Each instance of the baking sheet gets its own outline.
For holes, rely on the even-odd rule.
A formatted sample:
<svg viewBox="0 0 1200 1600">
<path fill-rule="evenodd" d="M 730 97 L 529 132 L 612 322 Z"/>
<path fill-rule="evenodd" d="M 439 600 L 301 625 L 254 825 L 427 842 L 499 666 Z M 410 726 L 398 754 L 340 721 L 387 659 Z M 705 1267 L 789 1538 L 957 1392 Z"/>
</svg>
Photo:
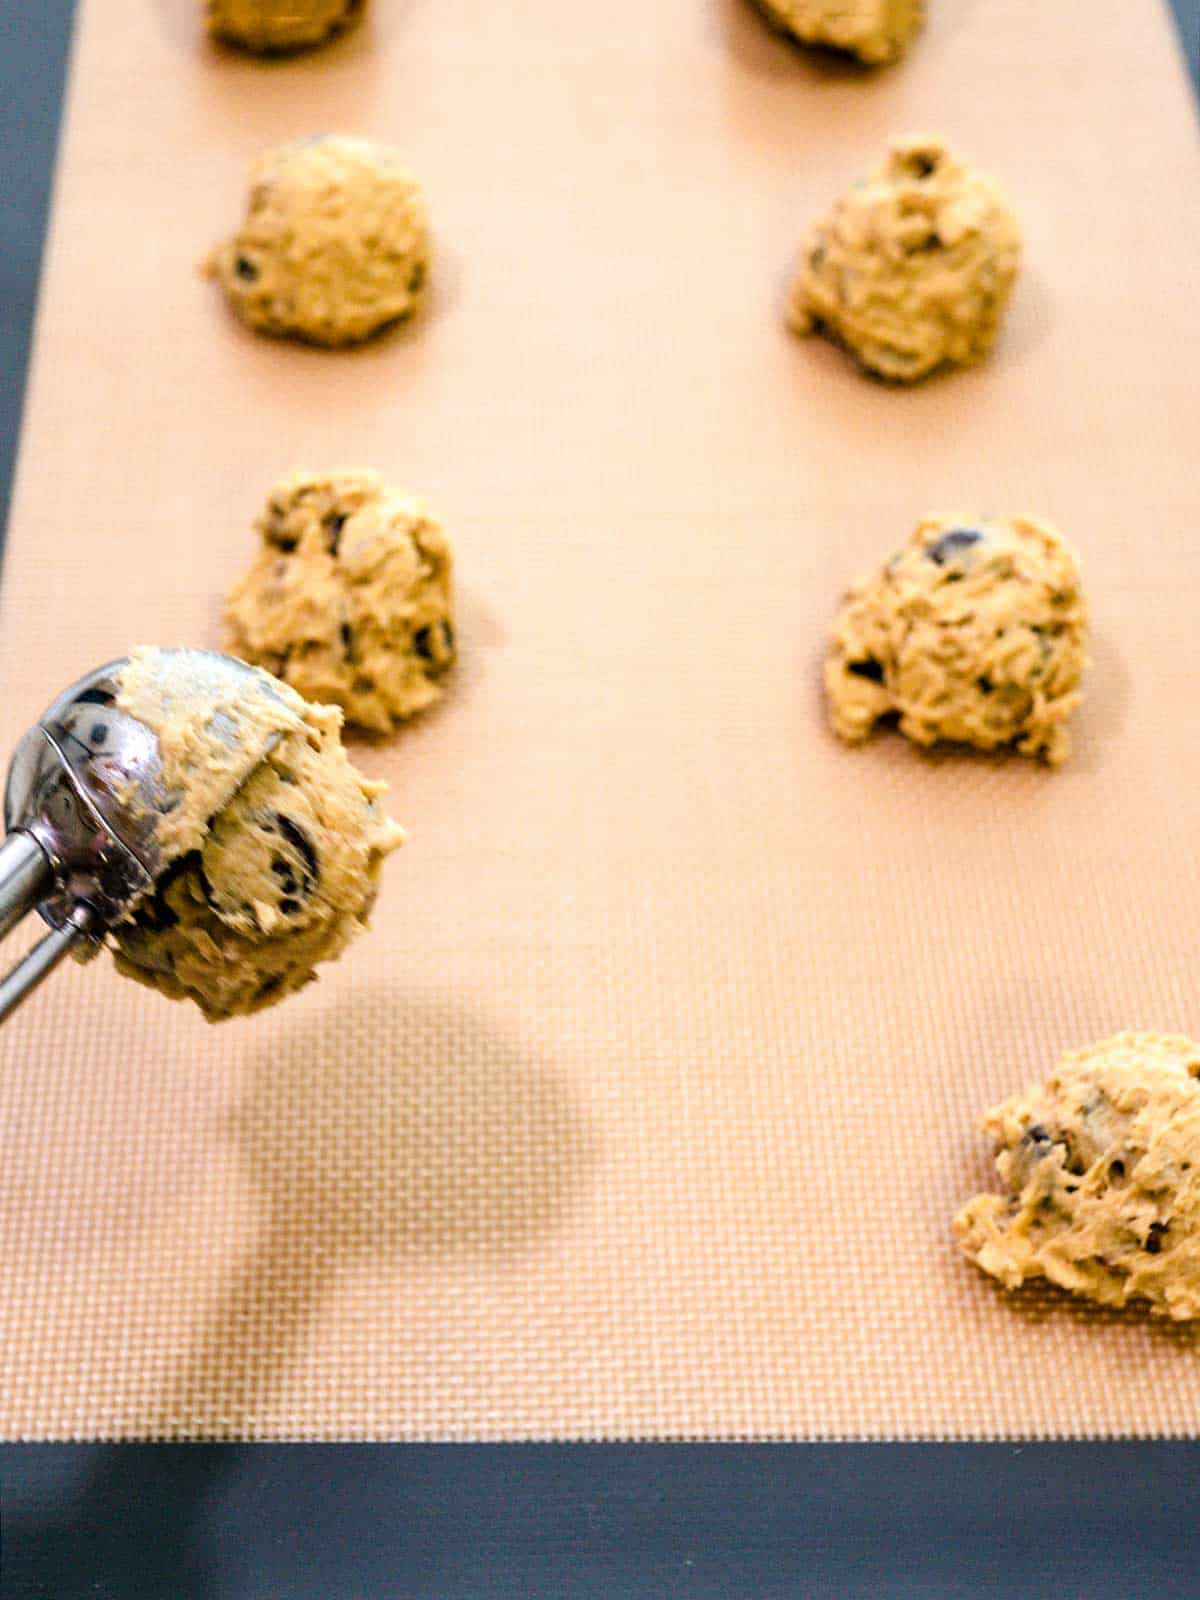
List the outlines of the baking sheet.
<svg viewBox="0 0 1200 1600">
<path fill-rule="evenodd" d="M 599 20 L 546 0 L 378 0 L 370 26 L 322 54 L 266 65 L 205 48 L 185 0 L 84 0 L 0 606 L 5 748 L 61 685 L 137 640 L 218 645 L 221 592 L 252 554 L 251 520 L 273 479 L 294 466 L 371 465 L 430 499 L 459 551 L 463 667 L 446 705 L 390 745 L 355 747 L 362 767 L 388 779 L 411 842 L 391 864 L 371 937 L 285 1008 L 218 1029 L 98 967 L 68 970 L 0 1032 L 0 1430 L 8 1437 L 873 1437 L 1195 1433 L 1200 1416 L 1197 1338 L 1140 1316 L 1094 1313 L 1049 1290 L 1008 1299 L 956 1257 L 948 1217 L 990 1174 L 976 1114 L 1049 1066 L 1060 1050 L 1130 1025 L 1197 1032 L 1195 848 L 1200 821 L 1192 689 L 1200 562 L 1194 491 L 1198 155 L 1193 110 L 1165 11 L 1149 4 L 942 0 L 908 63 L 875 77 L 792 50 L 741 0 L 614 0 Z M 1021 760 L 916 753 L 889 735 L 852 754 L 825 732 L 818 691 L 822 637 L 841 586 L 936 508 L 1048 515 L 1082 550 L 1096 623 L 1095 660 L 1071 765 L 1053 775 Z M 904 393 L 871 384 L 823 342 L 795 343 L 781 327 L 782 299 L 804 224 L 900 130 L 934 128 L 1008 184 L 1027 238 L 1026 267 L 994 362 Z M 430 313 L 407 331 L 351 355 L 260 341 L 234 323 L 194 266 L 238 214 L 248 164 L 267 145 L 324 128 L 366 133 L 398 144 L 427 185 L 438 244 Z"/>
</svg>

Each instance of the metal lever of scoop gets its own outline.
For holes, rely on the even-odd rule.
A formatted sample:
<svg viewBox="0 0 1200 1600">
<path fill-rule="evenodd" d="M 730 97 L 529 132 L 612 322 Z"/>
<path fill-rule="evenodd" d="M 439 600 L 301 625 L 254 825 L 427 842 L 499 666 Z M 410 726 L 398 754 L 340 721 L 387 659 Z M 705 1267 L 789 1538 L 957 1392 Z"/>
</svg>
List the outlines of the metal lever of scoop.
<svg viewBox="0 0 1200 1600">
<path fill-rule="evenodd" d="M 28 997 L 77 944 L 81 943 L 94 933 L 99 926 L 99 919 L 94 909 L 84 903 L 75 907 L 64 924 L 48 932 L 0 982 L 0 1022 L 4 1021 L 24 999 Z"/>
<path fill-rule="evenodd" d="M 31 834 L 16 830 L 0 846 L 0 939 L 9 933 L 27 913 L 43 901 L 54 889 L 55 876 L 47 855 Z M 21 1003 L 78 943 L 85 939 L 99 926 L 96 912 L 85 903 L 79 903 L 60 926 L 52 928 L 0 982 L 0 1023 Z"/>
</svg>

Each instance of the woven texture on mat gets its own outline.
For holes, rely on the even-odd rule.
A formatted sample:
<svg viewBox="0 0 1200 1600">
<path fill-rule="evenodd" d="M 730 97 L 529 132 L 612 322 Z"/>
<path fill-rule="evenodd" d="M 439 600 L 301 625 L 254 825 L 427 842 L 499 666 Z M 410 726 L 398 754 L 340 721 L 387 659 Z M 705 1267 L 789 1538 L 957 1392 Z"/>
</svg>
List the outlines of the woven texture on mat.
<svg viewBox="0 0 1200 1600">
<path fill-rule="evenodd" d="M 371 937 L 278 1011 L 217 1028 L 97 966 L 65 972 L 0 1032 L 0 1431 L 9 1436 L 951 1436 L 1194 1432 L 1200 1424 L 1200 1348 L 1190 1334 L 1030 1292 L 1010 1301 L 955 1255 L 949 1218 L 991 1175 L 976 1117 L 1073 1047 L 1126 1026 L 1200 1032 L 1195 618 L 1200 611 L 1195 320 L 1200 178 L 1193 109 L 1164 10 L 1123 0 L 941 0 L 907 63 L 872 77 L 793 50 L 736 0 L 620 0 L 596 23 L 554 0 L 377 4 L 371 25 L 323 54 L 266 65 L 204 48 L 184 0 L 93 0 L 82 16 L 2 602 L 4 748 L 62 683 L 140 640 L 218 645 L 220 594 L 253 552 L 250 522 L 273 479 L 294 466 L 369 465 L 427 497 L 457 544 L 463 667 L 443 709 L 358 761 L 388 781 L 411 840 L 389 866 Z M 1094 663 L 1069 766 L 915 753 L 893 734 L 848 753 L 826 733 L 818 689 L 822 639 L 842 586 L 935 509 L 1048 516 L 1081 548 L 1096 625 Z M 783 298 L 805 222 L 872 161 L 890 132 L 931 126 L 1008 185 L 1028 243 L 1010 321 L 991 365 L 905 392 L 867 382 L 825 342 L 796 343 L 782 329 Z M 194 264 L 239 212 L 246 168 L 262 147 L 321 128 L 368 132 L 398 144 L 427 187 L 437 242 L 432 303 L 412 329 L 352 355 L 258 340 L 233 322 Z"/>
</svg>

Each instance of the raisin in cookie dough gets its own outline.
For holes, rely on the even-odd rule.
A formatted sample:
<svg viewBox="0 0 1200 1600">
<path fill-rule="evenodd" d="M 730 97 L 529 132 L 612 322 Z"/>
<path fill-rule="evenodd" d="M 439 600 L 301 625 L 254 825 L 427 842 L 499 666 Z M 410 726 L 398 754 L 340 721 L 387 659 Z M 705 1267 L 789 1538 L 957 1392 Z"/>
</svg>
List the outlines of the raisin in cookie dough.
<svg viewBox="0 0 1200 1600">
<path fill-rule="evenodd" d="M 886 379 L 911 383 L 944 366 L 976 362 L 991 350 L 1019 265 L 1020 237 L 1013 213 L 995 181 L 960 162 L 937 139 L 910 137 L 894 143 L 885 161 L 871 177 L 853 187 L 809 233 L 789 302 L 788 321 L 794 332 L 823 331 L 846 347 L 866 369 Z"/>
<path fill-rule="evenodd" d="M 1065 761 L 1071 745 L 1066 721 L 1081 700 L 1079 685 L 1086 663 L 1087 615 L 1076 556 L 1053 527 L 1030 518 L 969 522 L 933 515 L 922 520 L 906 545 L 874 576 L 854 583 L 836 620 L 824 677 L 833 730 L 849 744 L 866 740 L 879 720 L 897 713 L 901 732 L 921 746 L 953 740 L 988 750 L 1011 745 L 1024 754 L 1041 756 L 1052 765 Z"/>
<path fill-rule="evenodd" d="M 340 705 L 350 723 L 383 734 L 439 699 L 455 653 L 452 613 L 451 554 L 441 527 L 416 499 L 393 490 L 374 472 L 346 471 L 324 475 L 296 474 L 276 485 L 257 524 L 263 547 L 253 566 L 229 593 L 226 612 L 230 653 L 267 668 L 308 698 Z"/>
<path fill-rule="evenodd" d="M 357 22 L 365 10 L 366 0 L 205 0 L 205 20 L 208 31 L 214 37 L 248 50 L 263 53 L 283 53 L 307 48 L 323 43 Z"/>
<path fill-rule="evenodd" d="M 256 670 L 250 685 L 200 719 L 173 701 L 154 650 L 135 651 L 118 679 L 117 707 L 149 727 L 158 740 L 165 811 L 157 836 L 167 866 L 151 892 L 111 932 L 118 969 L 171 997 L 194 999 L 210 1022 L 249 1013 L 277 1002 L 314 979 L 315 964 L 335 958 L 367 924 L 385 856 L 402 841 L 403 834 L 378 803 L 386 786 L 367 782 L 353 769 L 339 740 L 340 710 L 307 704 L 293 690 Z M 230 779 L 248 748 L 266 753 L 230 794 Z"/>
<path fill-rule="evenodd" d="M 978 1195 L 954 1219 L 954 1232 L 965 1255 L 1011 1290 L 1040 1277 L 1104 1305 L 1123 1307 L 1134 1301 L 1147 1301 L 1152 1312 L 1181 1321 L 1200 1317 L 1200 1045 L 1184 1037 L 1128 1032 L 1065 1057 L 1046 1082 L 988 1112 L 983 1127 L 997 1145 L 997 1169 L 1009 1193 Z"/>
<path fill-rule="evenodd" d="M 921 26 L 923 9 L 922 0 L 756 0 L 767 17 L 780 29 L 805 44 L 822 46 L 849 53 L 869 65 L 887 64 L 900 56 Z"/>
<path fill-rule="evenodd" d="M 236 234 L 209 256 L 205 271 L 218 279 L 234 312 L 251 327 L 268 335 L 293 338 L 328 347 L 351 346 L 415 312 L 428 269 L 429 239 L 425 204 L 418 184 L 391 148 L 357 138 L 330 135 L 306 139 L 268 152 L 254 168 L 246 215 Z"/>
</svg>

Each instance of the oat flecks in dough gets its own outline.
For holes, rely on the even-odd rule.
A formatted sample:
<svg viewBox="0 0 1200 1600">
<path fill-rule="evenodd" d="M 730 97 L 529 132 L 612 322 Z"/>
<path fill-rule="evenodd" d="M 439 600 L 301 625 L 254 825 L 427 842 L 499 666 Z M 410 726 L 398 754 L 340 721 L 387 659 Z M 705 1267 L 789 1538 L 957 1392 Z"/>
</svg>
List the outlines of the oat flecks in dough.
<svg viewBox="0 0 1200 1600">
<path fill-rule="evenodd" d="M 766 15 L 781 29 L 805 44 L 822 46 L 850 53 L 869 65 L 885 64 L 900 56 L 922 24 L 923 0 L 757 0 Z"/>
<path fill-rule="evenodd" d="M 392 489 L 374 472 L 345 471 L 322 475 L 299 473 L 276 485 L 257 524 L 263 543 L 259 556 L 228 596 L 226 612 L 230 653 L 267 668 L 308 698 L 341 706 L 349 722 L 382 734 L 437 701 L 455 655 L 450 550 L 440 525 L 416 499 Z"/>
<path fill-rule="evenodd" d="M 275 683 L 282 712 L 273 711 L 270 696 L 251 697 L 245 716 L 238 720 L 233 749 L 249 739 L 256 749 L 273 737 L 267 754 L 230 796 L 228 785 L 230 728 L 186 723 L 186 717 L 153 695 L 154 651 L 135 652 L 119 686 L 118 705 L 154 729 L 163 754 L 163 790 L 181 798 L 176 832 L 160 834 L 169 861 L 155 888 L 111 934 L 117 968 L 173 998 L 191 998 L 211 1022 L 263 1009 L 312 981 L 316 963 L 335 958 L 364 927 L 377 892 L 382 860 L 404 837 L 379 804 L 385 785 L 365 781 L 352 767 L 339 740 L 341 713 L 336 707 L 307 705 L 286 685 Z M 221 809 L 208 812 L 216 796 Z"/>
<path fill-rule="evenodd" d="M 1104 1305 L 1123 1307 L 1134 1301 L 1147 1301 L 1152 1312 L 1181 1321 L 1200 1317 L 1200 1045 L 1185 1037 L 1126 1033 L 1065 1057 L 1048 1081 L 990 1111 L 982 1124 L 998 1149 L 996 1166 L 1009 1194 L 979 1194 L 964 1207 L 953 1223 L 959 1246 L 969 1258 L 1011 1290 L 1040 1277 Z"/>
<path fill-rule="evenodd" d="M 323 43 L 359 20 L 366 8 L 366 0 L 205 0 L 206 27 L 213 36 L 242 48 L 262 53 L 286 52 L 308 48 Z"/>
<path fill-rule="evenodd" d="M 1054 765 L 1065 761 L 1071 747 L 1067 720 L 1080 701 L 1080 681 L 1087 662 L 1087 613 L 1076 555 L 1050 524 L 1020 517 L 999 521 L 930 516 L 920 522 L 907 544 L 877 574 L 853 584 L 835 624 L 824 680 L 834 732 L 851 744 L 867 739 L 879 719 L 898 714 L 900 731 L 923 747 L 945 739 L 989 750 L 1009 745 Z"/>
<path fill-rule="evenodd" d="M 233 309 L 252 329 L 334 348 L 361 342 L 388 325 L 410 316 L 419 304 L 428 269 L 429 238 L 425 204 L 417 182 L 392 149 L 362 139 L 324 134 L 270 151 L 255 167 L 245 220 L 233 238 L 213 252 L 206 269 L 218 279 Z"/>
<path fill-rule="evenodd" d="M 809 233 L 789 302 L 788 321 L 794 332 L 824 331 L 851 351 L 865 368 L 886 379 L 913 382 L 944 366 L 977 362 L 991 349 L 1016 276 L 1021 241 L 1014 215 L 995 181 L 962 163 L 936 138 L 912 137 L 894 143 L 886 160 L 868 180 L 854 186 Z"/>
</svg>

